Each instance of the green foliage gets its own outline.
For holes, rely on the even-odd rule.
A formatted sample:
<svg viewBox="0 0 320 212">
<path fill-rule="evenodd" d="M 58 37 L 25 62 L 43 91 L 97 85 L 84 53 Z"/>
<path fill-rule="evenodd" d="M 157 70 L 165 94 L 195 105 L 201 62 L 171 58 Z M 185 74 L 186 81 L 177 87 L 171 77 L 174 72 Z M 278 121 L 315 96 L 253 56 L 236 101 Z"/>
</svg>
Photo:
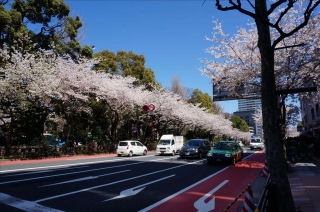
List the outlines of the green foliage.
<svg viewBox="0 0 320 212">
<path fill-rule="evenodd" d="M 77 36 L 80 28 L 83 26 L 79 16 L 73 17 L 69 16 L 70 10 L 69 6 L 62 0 L 15 0 L 8 6 L 0 5 L 0 45 L 5 44 L 10 47 L 21 47 L 25 50 L 31 51 L 36 51 L 40 48 L 42 49 L 51 50 L 53 44 L 56 52 L 61 55 L 67 53 L 71 55 L 73 59 L 77 59 L 79 56 L 92 57 L 92 53 L 88 49 L 88 45 L 82 48 L 80 44 L 77 40 Z M 10 11 L 5 9 L 10 7 Z"/>
<path fill-rule="evenodd" d="M 238 116 L 234 116 L 234 114 L 231 118 L 232 126 L 233 127 L 238 129 L 244 132 L 249 132 L 249 127 L 247 123 L 242 119 Z"/>
<path fill-rule="evenodd" d="M 190 97 L 189 102 L 194 104 L 198 103 L 202 103 L 201 104 L 200 106 L 205 108 L 209 110 L 210 111 L 212 111 L 212 99 L 207 93 L 203 93 L 201 90 L 197 89 L 195 89 L 191 95 L 191 99 Z"/>
<path fill-rule="evenodd" d="M 192 93 L 190 99 L 187 101 L 190 103 L 196 104 L 197 103 L 201 103 L 200 107 L 206 108 L 210 113 L 219 114 L 223 113 L 223 111 L 220 105 L 213 102 L 212 98 L 211 97 L 208 93 L 204 93 L 200 90 L 199 89 L 195 89 Z"/>
<path fill-rule="evenodd" d="M 103 71 L 107 73 L 125 76 L 131 76 L 136 78 L 137 80 L 134 85 L 147 85 L 147 89 L 152 89 L 152 86 L 159 86 L 155 79 L 155 75 L 153 71 L 149 68 L 145 68 L 145 57 L 142 55 L 138 55 L 132 52 L 118 51 L 116 55 L 112 52 L 107 51 L 109 50 L 104 50 L 104 51 L 94 54 L 94 57 L 101 59 L 101 62 L 95 65 L 93 69 L 99 71 Z"/>
</svg>

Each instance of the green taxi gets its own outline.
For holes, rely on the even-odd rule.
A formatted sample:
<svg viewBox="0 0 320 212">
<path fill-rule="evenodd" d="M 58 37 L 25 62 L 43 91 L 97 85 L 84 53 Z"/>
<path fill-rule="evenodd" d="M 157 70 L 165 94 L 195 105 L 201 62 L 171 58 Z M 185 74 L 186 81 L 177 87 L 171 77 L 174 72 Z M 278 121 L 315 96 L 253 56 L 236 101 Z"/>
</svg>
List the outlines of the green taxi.
<svg viewBox="0 0 320 212">
<path fill-rule="evenodd" d="M 215 144 L 212 150 L 210 150 L 207 154 L 207 160 L 208 164 L 212 164 L 216 162 L 225 162 L 230 163 L 233 165 L 235 165 L 237 161 L 241 161 L 243 153 L 243 149 L 241 147 L 238 142 L 232 141 L 220 141 Z"/>
</svg>

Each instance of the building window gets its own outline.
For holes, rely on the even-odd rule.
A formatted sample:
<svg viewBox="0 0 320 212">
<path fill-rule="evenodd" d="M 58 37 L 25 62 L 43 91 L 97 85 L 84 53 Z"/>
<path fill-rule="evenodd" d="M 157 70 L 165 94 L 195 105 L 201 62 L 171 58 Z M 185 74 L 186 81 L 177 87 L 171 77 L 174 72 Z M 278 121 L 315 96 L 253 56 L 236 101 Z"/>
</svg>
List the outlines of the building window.
<svg viewBox="0 0 320 212">
<path fill-rule="evenodd" d="M 315 118 L 314 108 L 312 108 L 311 111 L 312 120 L 316 119 Z"/>
</svg>

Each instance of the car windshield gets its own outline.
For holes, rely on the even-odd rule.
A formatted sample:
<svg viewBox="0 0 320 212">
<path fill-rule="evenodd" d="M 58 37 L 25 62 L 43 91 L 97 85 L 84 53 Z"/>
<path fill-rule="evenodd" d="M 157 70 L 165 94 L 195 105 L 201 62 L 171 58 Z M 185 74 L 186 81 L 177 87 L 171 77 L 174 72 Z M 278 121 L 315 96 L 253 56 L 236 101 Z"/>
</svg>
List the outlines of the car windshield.
<svg viewBox="0 0 320 212">
<path fill-rule="evenodd" d="M 186 145 L 187 146 L 200 146 L 201 142 L 200 140 L 191 140 L 187 142 Z"/>
<path fill-rule="evenodd" d="M 230 150 L 233 149 L 233 145 L 230 143 L 222 142 L 218 142 L 214 147 L 214 149 L 226 150 Z"/>
<path fill-rule="evenodd" d="M 160 140 L 159 143 L 159 145 L 170 145 L 170 140 Z"/>
<path fill-rule="evenodd" d="M 251 143 L 261 143 L 261 140 L 259 139 L 251 139 Z"/>
<path fill-rule="evenodd" d="M 128 142 L 119 142 L 119 146 L 127 146 L 128 144 Z"/>
<path fill-rule="evenodd" d="M 43 135 L 48 143 L 51 144 L 57 143 L 57 141 L 61 141 L 62 140 L 58 137 L 52 134 L 43 134 Z"/>
</svg>

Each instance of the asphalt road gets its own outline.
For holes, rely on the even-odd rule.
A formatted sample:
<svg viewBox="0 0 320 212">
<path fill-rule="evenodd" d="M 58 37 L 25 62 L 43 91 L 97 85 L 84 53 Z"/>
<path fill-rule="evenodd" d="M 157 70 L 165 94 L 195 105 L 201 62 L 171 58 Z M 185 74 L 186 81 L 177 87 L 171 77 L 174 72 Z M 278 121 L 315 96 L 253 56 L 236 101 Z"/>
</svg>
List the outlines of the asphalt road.
<svg viewBox="0 0 320 212">
<path fill-rule="evenodd" d="M 246 158 L 253 159 L 257 162 L 262 163 L 264 159 L 251 157 L 258 154 L 251 155 L 254 151 L 245 149 L 244 160 L 234 167 L 222 164 L 212 166 L 207 164 L 206 160 L 181 159 L 177 156 L 161 156 L 149 154 L 145 156 L 122 157 L 110 156 L 97 156 L 93 158 L 72 158 L 47 162 L 1 165 L 0 170 L 0 207 L 2 212 L 9 211 L 91 211 L 126 212 L 155 210 L 170 200 L 180 204 L 180 211 L 196 211 L 202 208 L 208 211 L 218 208 L 218 201 L 214 202 L 205 200 L 219 189 L 223 192 L 227 181 L 221 178 L 226 178 L 230 175 L 241 176 L 240 182 L 246 173 L 251 176 L 256 175 L 256 171 L 252 174 L 242 168 L 247 164 Z M 241 184 L 237 183 L 238 178 L 230 180 L 229 186 L 236 187 L 232 184 L 242 185 L 231 193 L 236 197 L 245 186 L 247 182 Z M 198 193 L 193 191 L 192 198 L 186 197 L 181 201 L 179 195 L 191 195 L 190 191 L 195 188 L 202 191 Z M 231 189 L 227 188 L 226 193 Z M 225 204 L 232 201 L 228 200 Z"/>
</svg>

